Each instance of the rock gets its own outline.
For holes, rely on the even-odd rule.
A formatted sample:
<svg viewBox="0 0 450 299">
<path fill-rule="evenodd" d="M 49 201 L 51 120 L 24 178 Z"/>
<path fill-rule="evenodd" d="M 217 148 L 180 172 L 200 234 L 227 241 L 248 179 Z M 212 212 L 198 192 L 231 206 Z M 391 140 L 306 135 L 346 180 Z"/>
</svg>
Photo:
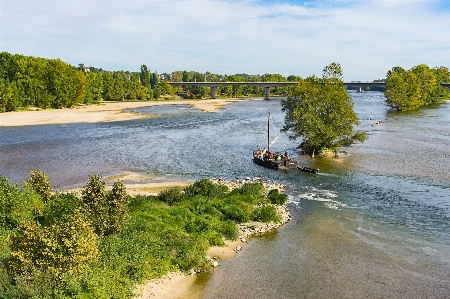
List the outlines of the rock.
<svg viewBox="0 0 450 299">
<path fill-rule="evenodd" d="M 219 266 L 219 263 L 217 261 L 213 261 L 211 264 L 213 268 L 215 268 Z"/>
</svg>

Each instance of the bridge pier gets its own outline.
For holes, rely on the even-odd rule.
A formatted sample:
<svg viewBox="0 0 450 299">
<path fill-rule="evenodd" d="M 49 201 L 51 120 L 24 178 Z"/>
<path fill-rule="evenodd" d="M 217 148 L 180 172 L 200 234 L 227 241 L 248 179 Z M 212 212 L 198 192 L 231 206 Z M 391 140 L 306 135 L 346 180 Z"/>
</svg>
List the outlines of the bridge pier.
<svg viewBox="0 0 450 299">
<path fill-rule="evenodd" d="M 360 93 L 363 91 L 361 86 L 357 87 L 357 92 Z"/>
<path fill-rule="evenodd" d="M 265 98 L 263 99 L 268 100 L 269 100 L 270 96 L 270 86 L 265 86 Z"/>
<path fill-rule="evenodd" d="M 216 91 L 217 87 L 215 86 L 210 86 L 210 98 L 212 99 L 216 99 Z"/>
</svg>

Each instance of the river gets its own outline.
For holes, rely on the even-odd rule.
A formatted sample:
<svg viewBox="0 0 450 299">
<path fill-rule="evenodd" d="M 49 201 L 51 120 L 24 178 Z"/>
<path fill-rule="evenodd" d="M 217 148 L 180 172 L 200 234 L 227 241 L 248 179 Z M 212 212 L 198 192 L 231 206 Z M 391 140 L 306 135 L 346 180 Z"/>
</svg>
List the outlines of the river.
<svg viewBox="0 0 450 299">
<path fill-rule="evenodd" d="M 303 156 L 292 151 L 299 144 L 281 135 L 272 149 L 282 151 L 285 147 L 301 164 L 321 169 L 321 173 L 316 175 L 293 170 L 272 171 L 252 163 L 251 152 L 257 145 L 265 145 L 265 125 L 267 110 L 271 110 L 274 131 L 283 126 L 283 116 L 278 99 L 267 101 L 249 101 L 234 103 L 215 113 L 204 113 L 182 105 L 145 108 L 138 112 L 160 115 L 152 118 L 110 123 L 51 125 L 0 128 L 0 174 L 19 183 L 27 178 L 30 170 L 38 168 L 47 173 L 56 189 L 84 185 L 91 171 L 105 176 L 125 171 L 138 171 L 169 178 L 192 181 L 202 178 L 260 177 L 286 183 L 289 197 L 288 204 L 294 219 L 276 232 L 252 239 L 235 258 L 223 261 L 218 269 L 211 272 L 208 279 L 199 279 L 198 285 L 203 289 L 205 298 L 450 298 L 450 130 L 450 102 L 432 105 L 413 112 L 394 112 L 385 107 L 383 94 L 378 92 L 351 93 L 362 129 L 367 130 L 369 138 L 365 143 L 346 148 L 348 155 L 340 154 L 337 158 Z"/>
</svg>

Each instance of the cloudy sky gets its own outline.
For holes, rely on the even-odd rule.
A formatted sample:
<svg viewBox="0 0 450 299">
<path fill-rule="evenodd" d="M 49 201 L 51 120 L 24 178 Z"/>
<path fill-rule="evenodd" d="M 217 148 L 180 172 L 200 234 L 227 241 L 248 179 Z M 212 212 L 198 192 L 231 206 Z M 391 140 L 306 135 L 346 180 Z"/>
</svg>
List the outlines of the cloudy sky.
<svg viewBox="0 0 450 299">
<path fill-rule="evenodd" d="M 76 66 L 80 63 L 109 70 L 139 71 L 140 65 L 145 64 L 152 70 L 160 73 L 178 70 L 191 70 L 224 74 L 246 73 L 253 74 L 278 73 L 287 76 L 293 74 L 305 77 L 313 74 L 320 75 L 323 67 L 332 62 L 338 62 L 343 66 L 345 81 L 355 80 L 368 81 L 385 77 L 386 72 L 393 66 L 401 66 L 407 69 L 423 62 L 431 67 L 444 65 L 450 68 L 450 0 L 276 0 L 140 0 L 117 1 L 37 0 L 30 1 L 16 0 L 0 0 L 0 51 L 47 58 L 57 58 Z"/>
</svg>

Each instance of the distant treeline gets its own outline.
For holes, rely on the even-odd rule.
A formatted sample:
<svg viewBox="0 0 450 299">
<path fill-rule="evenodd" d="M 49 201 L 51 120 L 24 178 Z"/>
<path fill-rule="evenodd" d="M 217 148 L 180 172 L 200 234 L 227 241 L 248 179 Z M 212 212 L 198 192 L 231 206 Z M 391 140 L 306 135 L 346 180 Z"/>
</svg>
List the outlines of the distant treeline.
<svg viewBox="0 0 450 299">
<path fill-rule="evenodd" d="M 22 107 L 57 108 L 71 107 L 81 104 L 88 104 L 95 103 L 101 100 L 108 101 L 148 100 L 157 99 L 162 95 L 168 95 L 181 96 L 189 98 L 199 98 L 208 97 L 210 88 L 195 86 L 173 87 L 167 84 L 168 81 L 187 82 L 220 81 L 225 82 L 274 82 L 298 81 L 300 77 L 292 75 L 287 77 L 277 74 L 251 75 L 244 74 L 228 75 L 221 75 L 191 71 L 178 71 L 160 74 L 150 72 L 146 65 L 141 65 L 140 72 L 118 71 L 108 71 L 98 68 L 81 64 L 76 67 L 57 59 L 50 59 L 0 52 L 0 112 L 15 111 Z M 217 89 L 217 95 L 226 97 L 265 96 L 263 87 L 239 86 L 229 86 Z M 270 90 L 273 95 L 286 95 L 289 87 L 277 87 Z"/>
<path fill-rule="evenodd" d="M 203 74 L 198 72 L 176 71 L 171 74 L 169 80 L 176 82 L 258 82 L 298 82 L 302 77 L 292 75 L 285 77 L 279 74 L 274 74 L 252 75 L 246 74 L 224 75 L 214 74 L 207 72 Z M 247 86 L 226 86 L 224 87 L 217 87 L 216 93 L 218 97 L 241 97 L 256 96 L 263 97 L 265 94 L 265 90 L 263 87 Z M 188 97 L 201 98 L 207 96 L 209 93 L 209 87 L 191 86 L 184 86 L 176 89 L 178 93 Z M 286 96 L 289 91 L 289 87 L 285 86 L 280 87 L 271 87 L 271 95 Z"/>
<path fill-rule="evenodd" d="M 448 88 L 441 86 L 441 83 L 446 83 L 450 82 L 450 73 L 448 68 L 443 66 L 430 68 L 425 64 L 420 64 L 407 71 L 401 67 L 393 67 L 387 74 L 386 85 L 385 89 L 386 103 L 392 108 L 399 110 L 411 110 L 426 105 L 448 99 L 450 95 Z"/>
<path fill-rule="evenodd" d="M 247 74 L 223 75 L 208 73 L 201 73 L 194 71 L 175 71 L 171 73 L 163 73 L 151 72 L 145 64 L 141 65 L 140 72 L 118 71 L 108 71 L 91 66 L 87 67 L 80 63 L 77 68 L 58 59 L 48 59 L 5 52 L 0 52 L 0 112 L 14 111 L 24 107 L 53 108 L 73 107 L 82 104 L 90 104 L 102 101 L 125 101 L 158 99 L 163 95 L 171 97 L 198 98 L 204 98 L 209 97 L 209 87 L 197 86 L 187 86 L 173 87 L 166 83 L 170 81 L 179 82 L 299 82 L 302 78 L 295 75 L 285 77 L 279 74 L 251 75 Z M 446 95 L 446 90 L 440 86 L 440 82 L 450 82 L 449 70 L 445 67 L 436 67 L 432 69 L 422 63 L 408 71 L 400 67 L 394 67 L 387 75 L 387 79 L 380 79 L 373 82 L 386 82 L 386 88 L 371 86 L 370 90 L 386 91 L 387 104 L 393 108 L 401 110 L 413 109 L 429 103 L 436 102 Z M 226 86 L 217 88 L 216 93 L 217 97 L 261 97 L 265 95 L 264 87 L 248 86 Z M 285 86 L 271 88 L 271 95 L 285 96 L 289 94 L 290 87 Z"/>
<path fill-rule="evenodd" d="M 56 108 L 71 107 L 81 104 L 88 104 L 103 100 L 121 101 L 128 100 L 146 100 L 158 97 L 164 91 L 164 85 L 156 82 L 153 87 L 142 84 L 140 78 L 141 74 L 121 71 L 111 72 L 105 71 L 91 67 L 85 67 L 81 64 L 77 68 L 57 59 L 47 59 L 3 52 L 0 55 L 0 112 L 14 111 L 21 107 L 35 106 L 41 108 Z M 147 76 L 152 77 L 149 70 Z"/>
</svg>

